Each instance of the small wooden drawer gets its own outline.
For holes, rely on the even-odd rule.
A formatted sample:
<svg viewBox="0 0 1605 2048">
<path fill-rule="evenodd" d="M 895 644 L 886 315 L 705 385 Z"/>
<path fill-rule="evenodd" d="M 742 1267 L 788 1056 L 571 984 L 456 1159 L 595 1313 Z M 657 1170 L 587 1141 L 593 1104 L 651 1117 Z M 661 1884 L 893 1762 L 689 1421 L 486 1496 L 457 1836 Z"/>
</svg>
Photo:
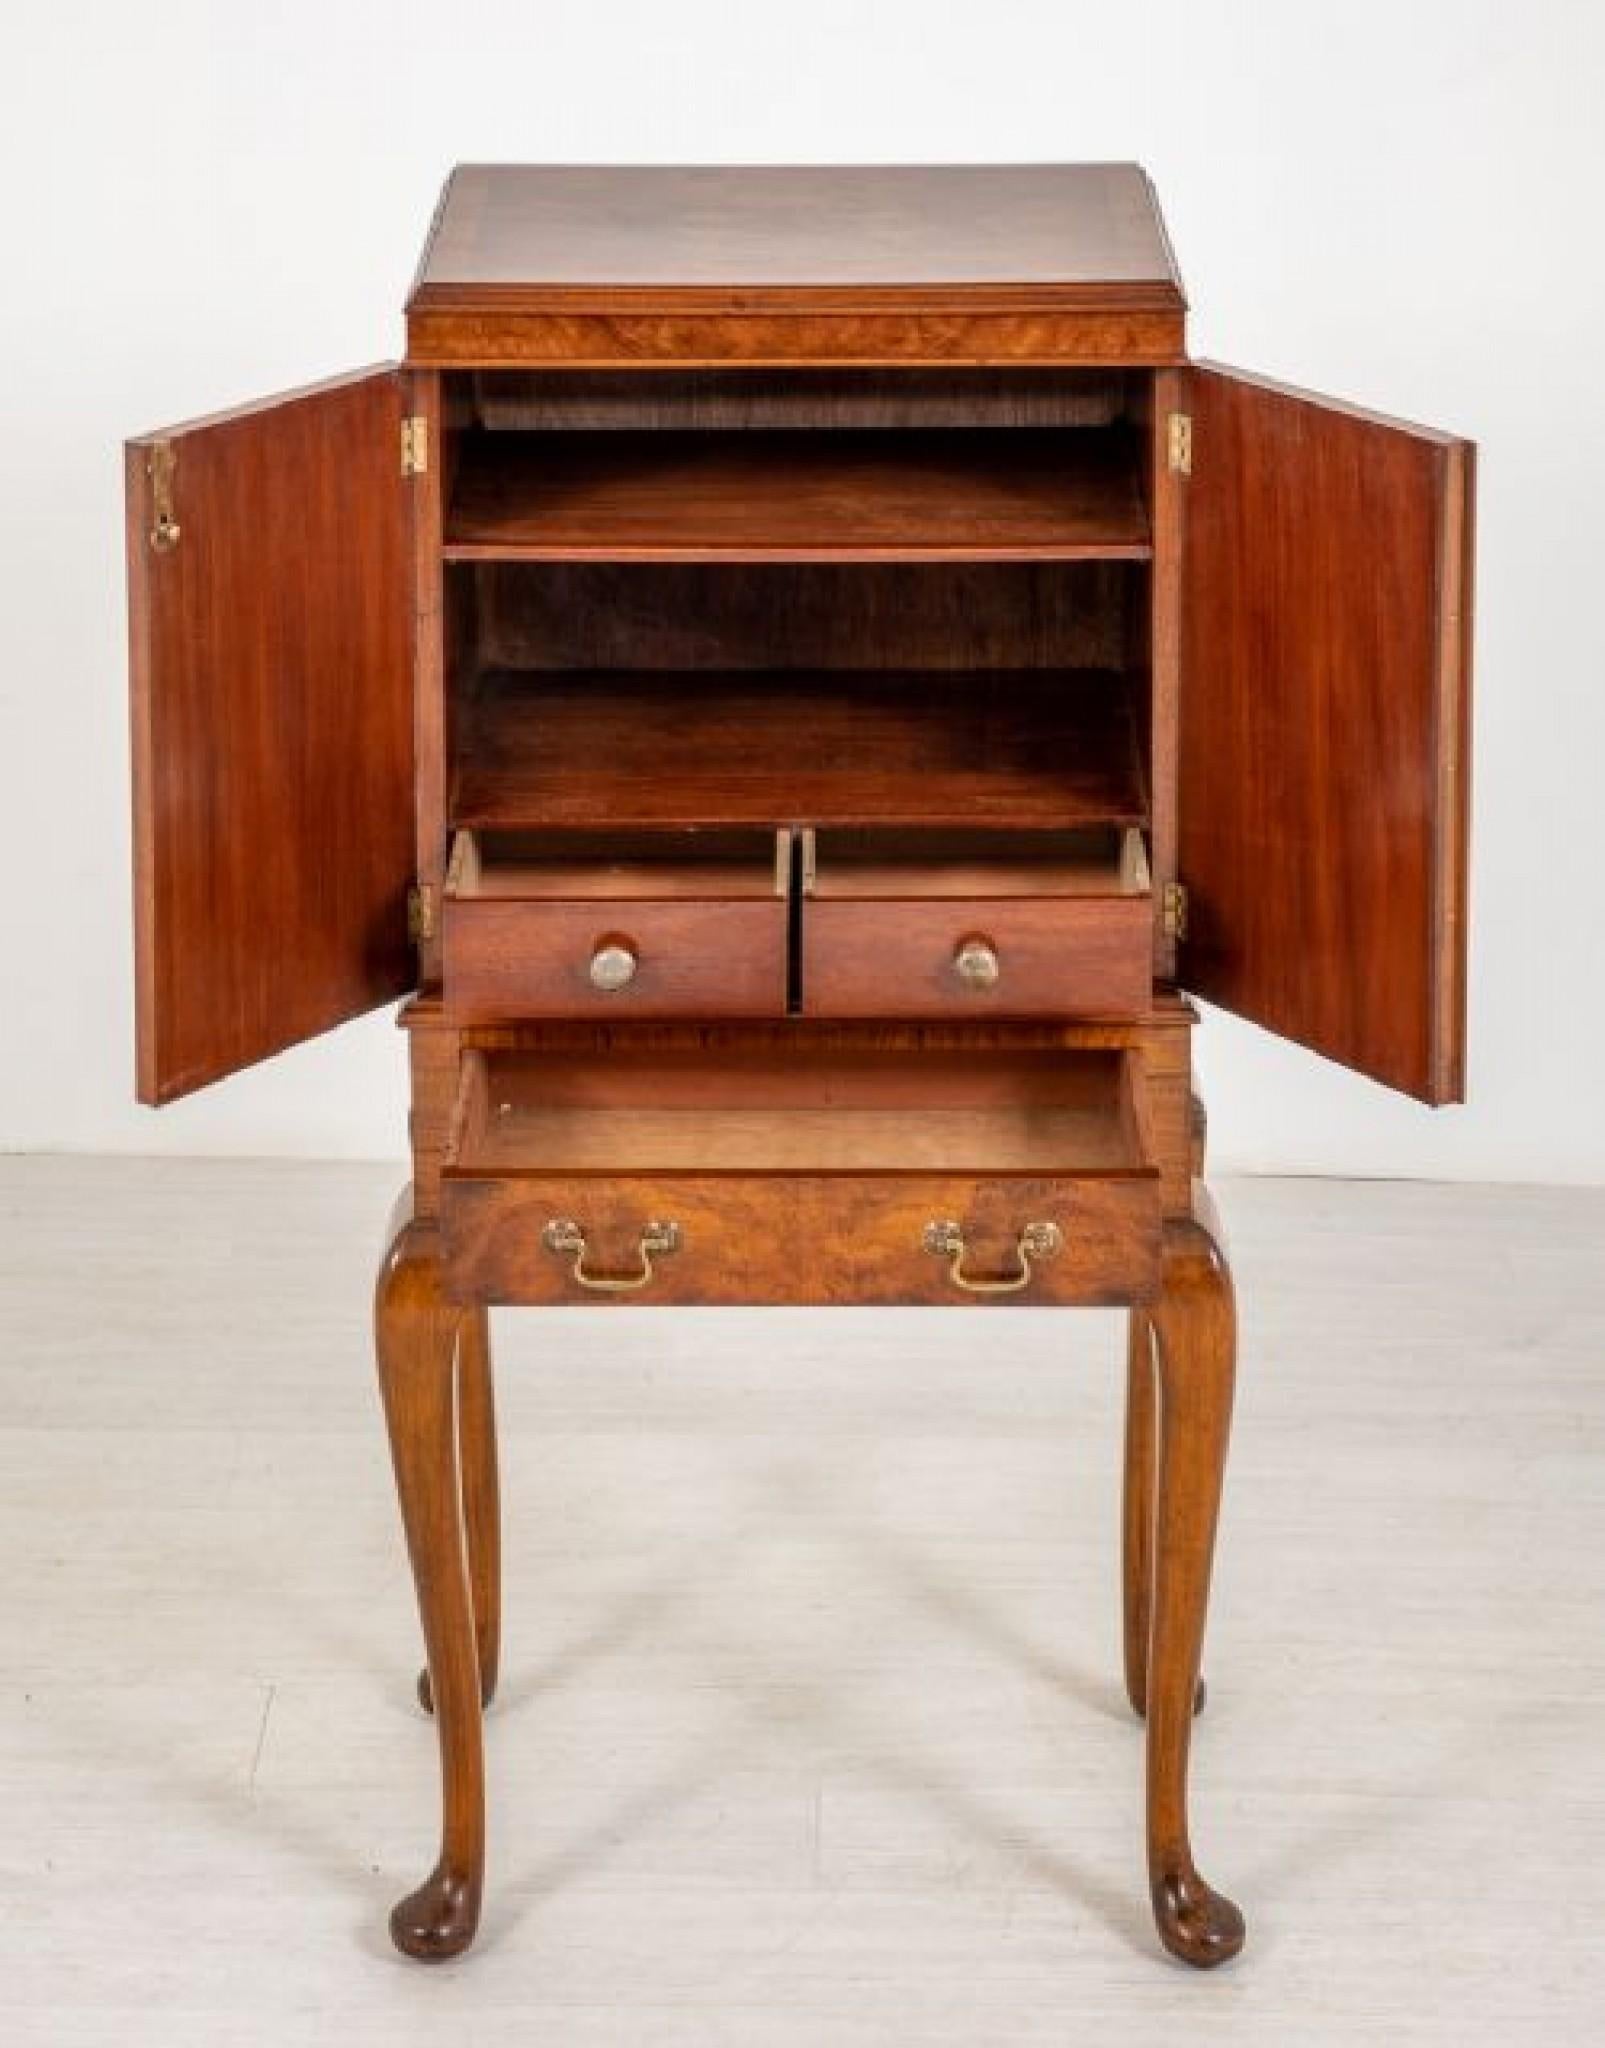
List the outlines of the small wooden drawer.
<svg viewBox="0 0 1605 2048">
<path fill-rule="evenodd" d="M 583 833 L 461 832 L 456 839 L 444 891 L 443 992 L 448 1012 L 467 1023 L 521 1018 L 778 1016 L 786 1011 L 790 835 L 749 831 L 620 836 Z"/>
<path fill-rule="evenodd" d="M 1160 1194 L 1132 1055 L 1112 1052 L 734 1054 L 713 1065 L 697 1053 L 527 1054 L 468 1051 L 440 1188 L 448 1283 L 456 1298 L 495 1303 L 1022 1305 L 1114 1304 L 1151 1299 L 1159 1274 Z"/>
<path fill-rule="evenodd" d="M 1152 893 L 1141 833 L 1112 827 L 1070 832 L 909 833 L 820 831 L 804 838 L 802 987 L 804 1012 L 818 1016 L 906 1018 L 953 1017 L 1138 1016 L 1152 1001 Z"/>
</svg>

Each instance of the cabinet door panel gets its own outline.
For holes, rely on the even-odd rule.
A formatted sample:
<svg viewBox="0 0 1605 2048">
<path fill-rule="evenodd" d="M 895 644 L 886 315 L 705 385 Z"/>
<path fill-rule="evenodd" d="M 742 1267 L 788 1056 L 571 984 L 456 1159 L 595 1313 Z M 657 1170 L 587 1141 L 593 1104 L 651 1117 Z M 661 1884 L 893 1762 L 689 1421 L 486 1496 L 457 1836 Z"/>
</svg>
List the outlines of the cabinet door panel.
<svg viewBox="0 0 1605 2048">
<path fill-rule="evenodd" d="M 1471 536 L 1474 449 L 1466 441 L 1396 423 L 1212 366 L 1191 372 L 1192 472 L 1187 498 L 1179 762 L 1179 869 L 1189 895 L 1182 978 L 1197 995 L 1420 1099 L 1437 1104 L 1463 1098 Z"/>
<path fill-rule="evenodd" d="M 149 1103 L 167 1102 L 406 992 L 414 980 L 405 898 L 413 867 L 411 486 L 400 475 L 401 376 L 385 367 L 129 443 L 126 453 L 134 802 L 138 1095 Z M 177 535 L 154 532 L 165 510 Z"/>
</svg>

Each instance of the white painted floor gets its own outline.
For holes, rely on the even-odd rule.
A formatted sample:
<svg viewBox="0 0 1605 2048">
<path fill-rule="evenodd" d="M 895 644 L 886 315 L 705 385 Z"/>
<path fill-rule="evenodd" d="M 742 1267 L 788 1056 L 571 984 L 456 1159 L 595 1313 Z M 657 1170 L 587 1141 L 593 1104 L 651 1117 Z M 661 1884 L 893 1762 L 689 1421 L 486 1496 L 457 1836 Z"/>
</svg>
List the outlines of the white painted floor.
<svg viewBox="0 0 1605 2048">
<path fill-rule="evenodd" d="M 869 2048 L 1046 2043 L 1576 2044 L 1605 2038 L 1601 1926 L 1605 1795 L 1605 1193 L 1251 1180 L 1223 1185 L 1245 1316 L 1239 1412 L 1195 1776 L 1200 1858 L 1250 1917 L 1245 1957 L 1211 1978 L 1162 1960 L 1149 1928 L 1140 1857 L 1141 1738 L 1120 1692 L 1117 1588 L 1120 1326 L 1113 1316 L 565 1312 L 498 1319 L 508 1514 L 508 1675 L 493 1720 L 493 1891 L 477 1951 L 432 1973 L 389 1950 L 384 1913 L 433 1853 L 434 1734 L 411 1701 L 418 1646 L 368 1356 L 368 1280 L 395 1175 L 372 1167 L 0 1160 L 0 2038 L 9 2048 L 260 2043 Z"/>
</svg>

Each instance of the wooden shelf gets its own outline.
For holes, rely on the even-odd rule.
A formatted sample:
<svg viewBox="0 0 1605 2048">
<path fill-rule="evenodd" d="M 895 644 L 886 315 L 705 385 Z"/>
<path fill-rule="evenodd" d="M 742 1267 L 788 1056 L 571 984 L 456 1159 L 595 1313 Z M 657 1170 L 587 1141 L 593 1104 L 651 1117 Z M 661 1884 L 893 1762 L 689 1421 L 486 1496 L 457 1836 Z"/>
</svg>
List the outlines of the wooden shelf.
<svg viewBox="0 0 1605 2048">
<path fill-rule="evenodd" d="M 464 437 L 446 522 L 444 553 L 448 560 L 617 561 L 1146 560 L 1152 553 L 1131 441 L 1116 428 L 1061 431 L 641 432 L 470 433 Z"/>
<path fill-rule="evenodd" d="M 961 673 L 862 671 L 651 672 L 501 670 L 484 674 L 465 704 L 458 733 L 453 818 L 460 825 L 487 827 L 676 827 L 909 824 L 1041 828 L 1144 822 L 1146 805 L 1129 678 L 1114 672 L 1022 670 Z"/>
</svg>

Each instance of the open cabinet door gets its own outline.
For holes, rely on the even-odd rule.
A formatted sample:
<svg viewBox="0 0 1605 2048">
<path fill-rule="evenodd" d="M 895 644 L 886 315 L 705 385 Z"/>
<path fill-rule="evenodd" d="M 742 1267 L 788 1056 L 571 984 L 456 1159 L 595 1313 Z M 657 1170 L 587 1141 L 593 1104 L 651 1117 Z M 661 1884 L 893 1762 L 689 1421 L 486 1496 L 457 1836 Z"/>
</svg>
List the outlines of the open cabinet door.
<svg viewBox="0 0 1605 2048">
<path fill-rule="evenodd" d="M 405 908 L 413 866 L 413 765 L 411 493 L 401 467 L 402 378 L 385 367 L 131 442 L 126 450 L 134 792 L 138 1096 L 165 1103 L 406 992 L 415 978 Z"/>
<path fill-rule="evenodd" d="M 1178 780 L 1179 873 L 1188 894 L 1181 978 L 1197 995 L 1430 1104 L 1463 1099 L 1473 447 L 1452 437 L 1398 424 L 1220 368 L 1190 372 L 1192 433 L 1186 520 Z"/>
</svg>

